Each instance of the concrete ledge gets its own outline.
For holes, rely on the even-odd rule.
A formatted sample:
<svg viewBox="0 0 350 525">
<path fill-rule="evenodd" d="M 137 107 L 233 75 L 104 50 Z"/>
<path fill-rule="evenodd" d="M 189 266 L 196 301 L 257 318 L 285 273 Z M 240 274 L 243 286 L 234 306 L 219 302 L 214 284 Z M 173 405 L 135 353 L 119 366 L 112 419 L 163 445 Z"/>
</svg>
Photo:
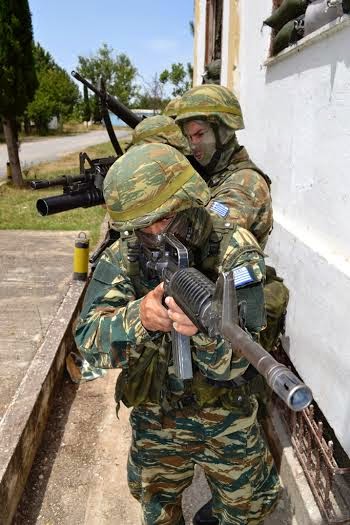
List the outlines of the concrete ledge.
<svg viewBox="0 0 350 525">
<path fill-rule="evenodd" d="M 270 414 L 270 422 L 272 426 L 273 438 L 271 432 L 269 434 L 269 442 L 273 439 L 273 450 L 279 457 L 275 459 L 279 467 L 279 473 L 283 484 L 287 489 L 289 498 L 290 498 L 296 521 L 298 525 L 327 525 L 327 522 L 323 519 L 300 464 L 294 453 L 292 445 L 289 437 L 285 430 L 283 423 L 277 409 L 273 408 Z"/>
<path fill-rule="evenodd" d="M 0 524 L 5 525 L 10 525 L 29 473 L 45 427 L 55 389 L 58 384 L 64 369 L 66 355 L 73 345 L 72 325 L 80 306 L 86 283 L 82 282 L 73 282 L 70 286 L 66 295 L 54 319 L 49 326 L 45 339 L 35 356 L 0 424 Z"/>
</svg>

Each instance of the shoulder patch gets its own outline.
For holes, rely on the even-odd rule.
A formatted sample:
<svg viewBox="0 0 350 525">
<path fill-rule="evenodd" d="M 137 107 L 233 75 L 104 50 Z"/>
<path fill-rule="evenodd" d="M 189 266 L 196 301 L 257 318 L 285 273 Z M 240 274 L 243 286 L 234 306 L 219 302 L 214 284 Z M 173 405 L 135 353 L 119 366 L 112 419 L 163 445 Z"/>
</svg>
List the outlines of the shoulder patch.
<svg viewBox="0 0 350 525">
<path fill-rule="evenodd" d="M 229 212 L 229 208 L 225 205 L 217 201 L 212 201 L 209 206 L 209 209 L 221 217 L 226 218 Z"/>
<path fill-rule="evenodd" d="M 235 288 L 238 288 L 257 282 L 257 279 L 253 271 L 247 266 L 240 267 L 236 268 L 233 269 Z"/>
</svg>

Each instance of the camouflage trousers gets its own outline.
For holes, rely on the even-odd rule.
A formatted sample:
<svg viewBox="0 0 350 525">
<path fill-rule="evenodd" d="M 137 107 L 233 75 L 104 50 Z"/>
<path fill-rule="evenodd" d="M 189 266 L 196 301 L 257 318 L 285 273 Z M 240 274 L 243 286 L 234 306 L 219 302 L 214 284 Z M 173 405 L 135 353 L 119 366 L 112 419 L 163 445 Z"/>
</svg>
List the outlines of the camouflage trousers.
<svg viewBox="0 0 350 525">
<path fill-rule="evenodd" d="M 251 398 L 253 405 L 252 412 L 249 416 L 221 408 L 186 408 L 163 414 L 159 406 L 153 405 L 134 408 L 131 414 L 132 440 L 128 461 L 128 481 L 131 494 L 141 503 L 143 514 L 142 525 L 184 525 L 181 504 L 182 493 L 192 482 L 195 463 L 203 468 L 213 496 L 213 513 L 218 518 L 220 525 L 256 525 L 262 523 L 264 517 L 272 511 L 279 497 L 280 488 L 278 475 L 256 419 L 257 405 L 255 398 Z"/>
</svg>

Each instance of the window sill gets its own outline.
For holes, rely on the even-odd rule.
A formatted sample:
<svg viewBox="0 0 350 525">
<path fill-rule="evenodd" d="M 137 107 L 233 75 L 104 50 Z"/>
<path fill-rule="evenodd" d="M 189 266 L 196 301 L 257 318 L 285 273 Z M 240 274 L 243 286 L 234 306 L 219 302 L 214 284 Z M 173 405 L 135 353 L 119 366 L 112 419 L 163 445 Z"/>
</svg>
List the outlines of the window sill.
<svg viewBox="0 0 350 525">
<path fill-rule="evenodd" d="M 287 48 L 282 51 L 277 55 L 267 59 L 262 65 L 268 67 L 285 59 L 286 58 L 299 52 L 306 47 L 324 38 L 326 38 L 334 33 L 339 31 L 346 27 L 350 26 L 350 14 L 346 14 L 342 16 L 323 26 L 322 27 L 299 40 L 297 43 L 291 45 Z"/>
</svg>

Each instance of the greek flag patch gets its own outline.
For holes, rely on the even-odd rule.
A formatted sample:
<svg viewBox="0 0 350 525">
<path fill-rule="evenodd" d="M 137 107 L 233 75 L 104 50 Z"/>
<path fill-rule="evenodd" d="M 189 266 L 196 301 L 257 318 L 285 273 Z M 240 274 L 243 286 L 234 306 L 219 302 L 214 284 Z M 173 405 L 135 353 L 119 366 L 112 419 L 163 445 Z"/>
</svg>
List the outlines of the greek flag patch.
<svg viewBox="0 0 350 525">
<path fill-rule="evenodd" d="M 214 201 L 210 204 L 209 209 L 214 212 L 221 217 L 226 218 L 229 212 L 229 208 L 220 202 Z"/>
<path fill-rule="evenodd" d="M 237 288 L 245 286 L 248 284 L 255 282 L 256 279 L 253 277 L 249 271 L 248 267 L 241 267 L 233 269 L 233 271 L 235 284 L 235 288 Z"/>
</svg>

